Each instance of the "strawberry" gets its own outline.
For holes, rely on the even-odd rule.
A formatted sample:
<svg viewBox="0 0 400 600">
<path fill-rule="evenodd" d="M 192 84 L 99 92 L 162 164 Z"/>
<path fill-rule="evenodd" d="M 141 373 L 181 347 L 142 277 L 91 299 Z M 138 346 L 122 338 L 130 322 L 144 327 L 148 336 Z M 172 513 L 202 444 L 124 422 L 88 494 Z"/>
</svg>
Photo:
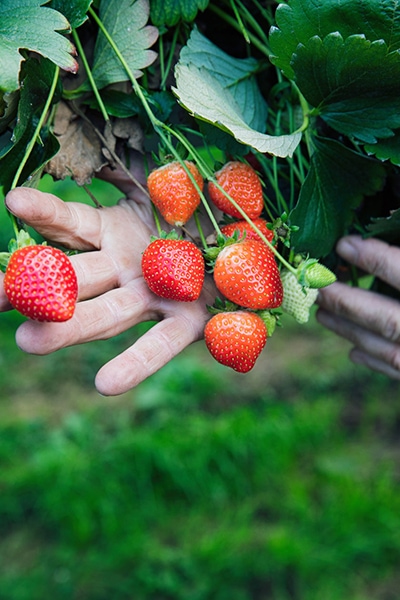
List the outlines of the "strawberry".
<svg viewBox="0 0 400 600">
<path fill-rule="evenodd" d="M 205 342 L 208 349 L 212 356 L 220 363 L 242 373 L 246 373 L 252 369 L 258 357 L 266 344 L 267 334 L 263 321 L 256 313 L 243 311 L 237 311 L 233 312 L 223 312 L 215 314 L 207 323 L 204 332 Z"/>
<path fill-rule="evenodd" d="M 250 239 L 245 239 L 238 242 L 226 245 L 219 253 L 215 261 L 213 274 L 216 287 L 226 298 L 240 306 L 256 310 L 257 309 L 278 308 L 282 302 L 283 296 L 283 288 L 277 263 L 273 254 L 263 242 Z"/>
<path fill-rule="evenodd" d="M 250 165 L 237 161 L 230 161 L 223 166 L 220 170 L 215 173 L 216 180 L 223 189 L 241 208 L 246 213 L 250 219 L 255 219 L 260 216 L 263 209 L 263 196 L 261 182 L 256 172 Z M 242 220 L 243 216 L 220 189 L 212 182 L 208 182 L 208 189 L 209 197 L 216 207 L 226 214 Z"/>
<path fill-rule="evenodd" d="M 232 237 L 235 231 L 238 231 L 240 237 L 244 237 L 244 233 L 247 239 L 255 239 L 259 241 L 262 240 L 258 234 L 251 226 L 247 221 L 243 220 L 238 221 L 234 222 L 221 226 L 221 233 L 227 237 Z M 267 240 L 272 243 L 274 238 L 274 231 L 268 228 L 266 219 L 261 218 L 257 218 L 253 220 L 254 225 L 258 228 Z"/>
<path fill-rule="evenodd" d="M 151 200 L 158 209 L 167 223 L 177 227 L 181 227 L 189 220 L 200 203 L 200 195 L 181 163 L 177 161 L 173 161 L 156 169 L 150 173 L 147 179 L 147 184 L 149 193 Z M 184 161 L 187 168 L 193 176 L 200 190 L 203 190 L 204 181 L 195 164 L 189 161 Z"/>
<path fill-rule="evenodd" d="M 307 288 L 302 286 L 298 281 L 295 274 L 285 269 L 281 275 L 282 282 L 284 290 L 284 298 L 281 307 L 282 310 L 294 317 L 297 322 L 303 324 L 308 322 L 311 308 L 318 296 L 318 289 Z"/>
<path fill-rule="evenodd" d="M 161 297 L 178 301 L 184 301 L 189 302 L 197 300 L 201 292 L 205 272 L 204 259 L 200 249 L 191 241 L 166 236 L 166 238 L 155 238 L 145 250 L 142 257 L 142 271 L 145 281 L 152 292 Z"/>
<path fill-rule="evenodd" d="M 297 269 L 297 278 L 300 284 L 313 289 L 319 289 L 330 285 L 336 281 L 336 275 L 325 266 L 319 263 L 317 259 L 311 258 L 301 262 Z"/>
<path fill-rule="evenodd" d="M 21 313 L 33 320 L 61 322 L 70 319 L 73 315 L 75 308 L 78 288 L 76 275 L 71 262 L 64 252 L 59 249 L 45 245 L 36 244 L 21 247 L 12 252 L 8 261 L 4 278 L 4 290 L 11 305 Z"/>
</svg>

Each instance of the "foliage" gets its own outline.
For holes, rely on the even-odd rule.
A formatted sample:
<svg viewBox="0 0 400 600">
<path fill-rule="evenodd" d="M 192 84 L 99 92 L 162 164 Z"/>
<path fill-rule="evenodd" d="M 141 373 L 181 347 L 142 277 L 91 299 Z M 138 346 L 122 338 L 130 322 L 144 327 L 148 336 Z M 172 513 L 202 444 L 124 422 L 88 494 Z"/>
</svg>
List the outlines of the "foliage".
<svg viewBox="0 0 400 600">
<path fill-rule="evenodd" d="M 5 191 L 44 170 L 61 177 L 76 173 L 76 181 L 87 184 L 117 145 L 128 138 L 110 133 L 109 120 L 124 119 L 127 131 L 135 118 L 143 130 L 148 148 L 161 145 L 164 153 L 183 153 L 201 163 L 201 151 L 215 145 L 228 156 L 255 156 L 266 185 L 269 217 L 276 219 L 286 212 L 296 231 L 287 247 L 318 257 L 329 257 L 338 237 L 353 229 L 384 237 L 397 244 L 399 220 L 391 218 L 399 203 L 389 184 L 399 169 L 400 91 L 400 22 L 396 0 L 378 0 L 313 3 L 309 0 L 292 0 L 282 3 L 247 1 L 173 1 L 165 3 L 143 0 L 128 2 L 74 0 L 44 4 L 35 0 L 20 0 L 25 18 L 21 20 L 8 1 L 2 4 L 0 38 L 3 70 L 0 99 L 0 181 Z M 90 163 L 86 154 L 72 161 L 70 149 L 61 172 L 48 159 L 60 152 L 51 131 L 64 104 L 73 111 L 78 110 L 94 128 L 107 133 L 107 154 L 100 156 L 101 146 L 84 138 L 98 158 Z M 53 110 L 44 122 L 33 150 L 25 157 L 27 139 L 34 134 L 32 126 L 21 132 L 21 122 L 34 125 L 49 93 L 49 63 L 73 72 L 72 41 L 78 52 L 79 76 L 63 74 L 51 102 Z M 383 190 L 387 201 L 371 204 L 369 197 L 378 197 Z M 385 219 L 386 227 L 369 226 L 377 219 Z M 78 135 L 83 129 L 83 120 L 74 123 Z M 33 76 L 40 82 L 34 89 L 28 83 Z M 215 163 L 209 171 L 203 166 L 203 174 L 210 179 Z M 45 58 L 32 59 L 31 50 Z M 49 28 L 49 35 L 42 36 L 43 27 Z M 25 168 L 16 169 L 22 158 Z M 35 32 L 41 30 L 40 43 Z M 191 132 L 198 141 L 193 145 Z"/>
<path fill-rule="evenodd" d="M 398 482 L 396 462 L 396 425 L 400 410 L 397 384 L 377 375 L 363 373 L 340 364 L 343 348 L 321 338 L 321 330 L 308 329 L 320 365 L 313 381 L 305 373 L 304 364 L 315 365 L 314 355 L 296 371 L 298 354 L 287 353 L 284 371 L 270 368 L 267 362 L 259 367 L 264 383 L 268 369 L 275 377 L 261 390 L 254 379 L 247 392 L 216 363 L 202 369 L 202 345 L 191 349 L 123 399 L 113 402 L 92 396 L 90 381 L 81 376 L 89 361 L 103 362 L 107 355 L 128 342 L 128 335 L 107 342 L 100 350 L 92 344 L 81 350 L 80 360 L 67 349 L 48 358 L 19 357 L 19 374 L 9 366 L 17 351 L 9 339 L 11 356 L 7 359 L 7 334 L 0 369 L 3 385 L 0 437 L 0 555 L 0 589 L 7 600 L 37 600 L 51 594 L 56 600 L 78 598 L 87 600 L 164 598 L 172 600 L 230 598 L 252 600 L 256 598 L 318 600 L 395 598 L 398 587 L 397 572 L 400 555 Z M 67 400 L 70 380 L 81 382 Z M 17 414 L 16 388 L 25 399 Z M 45 411 L 29 412 L 41 400 Z M 290 330 L 290 340 L 295 343 L 297 331 Z M 55 376 L 51 382 L 44 374 L 51 371 Z M 10 313 L 10 333 L 15 315 Z"/>
</svg>

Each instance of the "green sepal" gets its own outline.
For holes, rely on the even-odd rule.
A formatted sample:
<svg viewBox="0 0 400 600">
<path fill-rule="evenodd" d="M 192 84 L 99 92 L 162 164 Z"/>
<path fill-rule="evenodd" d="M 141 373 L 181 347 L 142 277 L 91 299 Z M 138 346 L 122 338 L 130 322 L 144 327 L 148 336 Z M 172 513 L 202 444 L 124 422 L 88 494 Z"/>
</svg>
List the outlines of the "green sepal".
<svg viewBox="0 0 400 600">
<path fill-rule="evenodd" d="M 238 305 L 227 300 L 223 300 L 218 297 L 216 297 L 213 305 L 206 305 L 208 312 L 213 315 L 224 312 L 233 312 L 237 311 L 240 307 Z"/>
<path fill-rule="evenodd" d="M 210 268 L 209 272 L 213 271 L 216 259 L 222 250 L 226 247 L 239 242 L 243 241 L 244 237 L 239 239 L 239 231 L 235 230 L 234 234 L 229 237 L 223 235 L 219 233 L 217 235 L 217 246 L 211 246 L 206 249 L 204 253 L 205 260 Z"/>
<path fill-rule="evenodd" d="M 171 231 L 167 232 L 163 230 L 160 231 L 159 235 L 151 235 L 150 237 L 150 241 L 153 242 L 159 239 L 165 239 L 176 240 L 183 239 L 182 237 L 176 230 L 172 229 Z"/>
<path fill-rule="evenodd" d="M 26 246 L 33 245 L 37 245 L 36 240 L 32 238 L 26 230 L 22 229 L 18 231 L 16 239 L 11 239 L 9 243 L 8 249 L 11 254 L 18 249 Z"/>
<path fill-rule="evenodd" d="M 317 259 L 307 259 L 298 266 L 297 271 L 297 279 L 301 286 L 313 289 L 319 289 L 330 285 L 336 281 L 336 276 L 330 269 L 319 263 Z"/>
<path fill-rule="evenodd" d="M 4 272 L 5 272 L 6 269 L 11 255 L 9 252 L 1 252 L 0 255 L 0 270 Z"/>
<path fill-rule="evenodd" d="M 271 310 L 259 310 L 254 312 L 259 316 L 260 316 L 263 321 L 267 331 L 268 339 L 272 336 L 277 326 L 281 326 L 280 319 L 281 311 Z"/>
<path fill-rule="evenodd" d="M 0 270 L 5 271 L 8 265 L 11 256 L 13 252 L 17 250 L 26 246 L 37 245 L 37 242 L 30 236 L 28 232 L 23 229 L 20 229 L 15 239 L 14 238 L 9 241 L 8 248 L 8 252 L 0 252 Z"/>
</svg>

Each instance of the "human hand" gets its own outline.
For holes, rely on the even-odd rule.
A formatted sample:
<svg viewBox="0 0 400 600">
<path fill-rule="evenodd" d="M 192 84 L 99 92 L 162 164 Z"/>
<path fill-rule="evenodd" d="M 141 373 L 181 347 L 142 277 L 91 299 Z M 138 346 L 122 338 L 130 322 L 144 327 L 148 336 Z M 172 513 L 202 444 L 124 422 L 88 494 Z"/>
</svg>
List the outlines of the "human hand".
<svg viewBox="0 0 400 600">
<path fill-rule="evenodd" d="M 349 354 L 354 363 L 362 364 L 395 379 L 400 379 L 400 301 L 367 290 L 353 287 L 337 282 L 320 291 L 318 298 L 319 309 L 317 313 L 317 319 L 324 326 L 353 343 L 354 347 Z M 357 236 L 348 236 L 341 239 L 337 246 L 337 253 L 350 263 L 366 272 L 376 276 L 400 291 L 400 249 L 376 239 L 364 240 Z"/>
<path fill-rule="evenodd" d="M 116 395 L 126 392 L 163 366 L 188 345 L 202 337 L 205 323 L 208 317 L 206 304 L 212 304 L 215 296 L 210 277 L 205 286 L 200 298 L 197 302 L 185 303 L 162 299 L 150 292 L 141 274 L 141 254 L 150 241 L 150 235 L 156 233 L 148 197 L 122 175 L 117 184 L 127 195 L 116 206 L 97 208 L 79 203 L 64 202 L 55 196 L 28 188 L 19 188 L 9 192 L 6 198 L 7 207 L 16 216 L 40 233 L 44 238 L 82 252 L 71 257 L 78 279 L 78 301 L 73 319 L 63 323 L 46 323 L 28 320 L 19 327 L 16 334 L 17 345 L 24 351 L 35 354 L 47 354 L 64 347 L 112 337 L 141 322 L 154 320 L 159 322 L 129 348 L 103 366 L 97 374 L 95 384 L 99 392 L 105 395 Z M 10 308 L 0 285 L 0 311 Z"/>
</svg>

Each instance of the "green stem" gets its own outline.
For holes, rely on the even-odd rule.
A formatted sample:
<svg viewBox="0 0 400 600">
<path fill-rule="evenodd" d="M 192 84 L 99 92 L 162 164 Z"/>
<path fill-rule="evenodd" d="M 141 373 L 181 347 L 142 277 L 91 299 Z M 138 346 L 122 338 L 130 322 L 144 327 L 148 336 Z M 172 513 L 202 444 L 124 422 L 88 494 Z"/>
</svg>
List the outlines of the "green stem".
<svg viewBox="0 0 400 600">
<path fill-rule="evenodd" d="M 17 187 L 19 179 L 35 145 L 39 136 L 52 102 L 58 81 L 59 72 L 59 68 L 57 65 L 55 68 L 53 79 L 46 102 L 32 137 L 27 145 L 25 152 L 12 181 L 10 191 Z M 19 229 L 18 223 L 14 215 L 9 212 L 16 237 L 18 235 Z"/>
<path fill-rule="evenodd" d="M 233 12 L 235 16 L 239 29 L 241 32 L 245 40 L 248 45 L 251 41 L 250 38 L 237 7 L 235 1 L 236 0 L 230 0 L 230 4 Z"/>
<path fill-rule="evenodd" d="M 78 35 L 75 29 L 71 31 L 78 51 L 80 56 L 89 80 L 91 86 L 99 106 L 101 112 L 105 121 L 109 121 L 109 116 L 105 107 L 94 79 L 90 68 L 84 51 Z"/>
<path fill-rule="evenodd" d="M 180 29 L 179 24 L 175 29 L 169 53 L 167 64 L 165 65 L 163 75 L 161 79 L 160 88 L 164 91 L 166 87 L 166 83 L 172 64 L 174 58 L 174 54 Z"/>
<path fill-rule="evenodd" d="M 236 20 L 228 15 L 222 10 L 214 4 L 210 4 L 209 9 L 215 13 L 227 23 L 239 32 L 242 30 Z M 251 33 L 247 32 L 251 43 L 267 57 L 270 57 L 271 53 L 268 47 L 264 44 L 255 36 Z"/>
<path fill-rule="evenodd" d="M 116 56 L 124 68 L 136 94 L 140 100 L 147 115 L 153 127 L 163 126 L 163 123 L 157 119 L 152 111 L 143 91 L 141 87 L 138 83 L 125 59 L 121 53 L 118 47 L 104 26 L 104 25 L 91 6 L 88 11 L 109 43 Z"/>
<path fill-rule="evenodd" d="M 159 236 L 160 238 L 162 234 L 162 230 L 156 208 L 152 202 L 151 201 L 151 205 L 153 216 L 157 230 Z"/>
<path fill-rule="evenodd" d="M 202 227 L 200 221 L 199 216 L 197 211 L 195 211 L 194 216 L 195 221 L 197 229 L 198 230 L 203 247 L 206 251 L 208 249 L 208 245 L 204 235 Z"/>
</svg>

